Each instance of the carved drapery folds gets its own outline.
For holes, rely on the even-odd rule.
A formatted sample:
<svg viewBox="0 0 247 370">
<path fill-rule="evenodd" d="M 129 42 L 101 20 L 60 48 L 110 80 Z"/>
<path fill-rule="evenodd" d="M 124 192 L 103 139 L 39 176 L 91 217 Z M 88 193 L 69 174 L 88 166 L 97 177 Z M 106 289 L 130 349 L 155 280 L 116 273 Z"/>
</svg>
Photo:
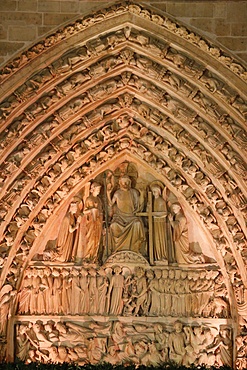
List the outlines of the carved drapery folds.
<svg viewBox="0 0 247 370">
<path fill-rule="evenodd" d="M 150 366 L 157 366 L 169 360 L 188 366 L 193 363 L 199 365 L 203 364 L 212 365 L 217 364 L 221 366 L 227 365 L 232 367 L 232 335 L 231 330 L 226 324 L 219 327 L 210 327 L 207 323 L 186 325 L 180 321 L 169 324 L 163 325 L 158 322 L 146 323 L 132 321 L 128 322 L 118 320 L 114 322 L 110 321 L 103 322 L 96 320 L 92 323 L 85 320 L 84 324 L 55 320 L 33 321 L 29 323 L 19 323 L 16 327 L 16 345 L 18 358 L 28 363 L 34 361 L 61 363 L 66 362 L 76 362 L 82 365 L 89 362 L 95 364 L 102 362 L 109 362 L 113 364 L 123 363 Z M 203 351 L 206 346 L 209 352 Z"/>
<path fill-rule="evenodd" d="M 212 363 L 227 363 L 233 353 L 228 339 L 237 337 L 237 366 L 244 368 L 243 346 L 246 340 L 246 192 L 246 71 L 238 62 L 214 45 L 162 14 L 142 6 L 128 3 L 116 5 L 64 27 L 24 52 L 1 70 L 0 135 L 1 158 L 0 185 L 0 220 L 1 279 L 0 302 L 1 320 L 12 317 L 17 313 L 23 315 L 56 315 L 61 313 L 65 315 L 107 315 L 162 317 L 164 337 L 170 337 L 171 328 L 165 328 L 164 317 L 191 317 L 187 290 L 192 293 L 195 317 L 223 320 L 233 318 L 239 325 L 231 331 L 220 327 L 209 344 Z M 19 357 L 28 360 L 74 356 L 82 362 L 87 358 L 96 362 L 100 346 L 106 346 L 105 341 L 96 346 L 90 338 L 79 354 L 73 349 L 70 354 L 66 343 L 58 356 L 58 346 L 50 346 L 52 353 L 42 350 L 36 341 L 46 342 L 50 334 L 56 337 L 57 333 L 53 326 L 36 330 L 38 339 L 31 344 L 25 324 L 18 323 Z M 118 352 L 119 359 L 149 364 L 167 357 L 185 363 L 202 361 L 202 354 L 172 355 L 172 345 L 162 354 L 152 334 L 140 349 L 135 348 L 135 341 L 126 341 Z M 122 264 L 133 259 L 142 265 L 144 260 L 152 266 L 142 267 L 133 277 L 130 269 L 127 277 Z M 192 344 L 196 329 L 188 325 L 178 334 Z M 166 279 L 170 290 L 155 298 L 155 287 L 161 279 Z M 129 166 L 130 189 L 120 189 L 119 178 L 126 173 L 126 162 Z M 1 325 L 1 346 L 5 352 L 5 339 L 14 324 L 10 319 L 9 327 Z M 79 304 L 78 298 L 86 288 L 95 293 L 90 301 L 81 297 L 85 306 Z M 198 282 L 185 265 L 202 266 Z M 107 342 L 108 359 L 114 358 L 116 349 Z M 119 267 L 109 275 L 107 264 L 112 261 Z M 163 301 L 171 302 L 182 312 L 172 311 Z M 75 301 L 67 297 L 78 289 L 80 293 Z M 47 295 L 49 289 L 59 296 L 52 300 Z M 99 303 L 100 313 L 90 306 L 90 302 Z M 173 289 L 179 291 L 179 301 L 173 294 Z M 97 34 L 89 32 L 97 23 Z M 208 332 L 202 326 L 199 336 Z M 120 291 L 123 285 L 128 287 L 128 292 Z M 221 357 L 216 359 L 216 346 Z M 218 272 L 216 281 L 210 276 Z M 221 343 L 230 350 L 223 351 Z M 13 356 L 12 348 L 6 356 Z M 200 306 L 207 300 L 208 306 Z M 45 54 L 46 66 L 42 62 Z M 34 72 L 30 78 L 30 67 Z"/>
<path fill-rule="evenodd" d="M 180 317 L 229 318 L 230 314 L 229 307 L 229 301 L 222 277 L 218 271 L 200 268 L 194 271 L 176 268 L 155 268 L 139 266 L 132 271 L 129 267 L 109 266 L 98 269 L 90 266 L 60 267 L 41 267 L 31 266 L 26 272 L 18 299 L 18 313 L 22 315 L 40 315 L 44 314 L 63 315 L 101 315 L 106 316 L 110 315 L 135 316 L 152 316 Z"/>
</svg>

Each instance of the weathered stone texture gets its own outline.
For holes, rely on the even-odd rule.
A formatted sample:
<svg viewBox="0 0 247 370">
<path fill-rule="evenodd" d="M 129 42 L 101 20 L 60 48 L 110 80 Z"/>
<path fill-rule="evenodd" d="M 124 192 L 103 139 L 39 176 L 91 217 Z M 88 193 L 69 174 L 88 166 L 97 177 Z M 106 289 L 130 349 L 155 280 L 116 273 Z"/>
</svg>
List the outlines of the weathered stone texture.
<svg viewBox="0 0 247 370">
<path fill-rule="evenodd" d="M 20 11 L 26 11 L 37 12 L 37 0 L 19 0 L 17 4 L 17 10 Z"/>
<path fill-rule="evenodd" d="M 1 11 L 1 7 L 0 9 L 0 24 L 7 27 L 18 24 L 26 25 L 30 26 L 43 24 L 42 23 L 42 15 L 41 13 L 25 12 L 9 12 Z M 11 39 L 8 40 L 11 41 Z"/>
<path fill-rule="evenodd" d="M 247 37 L 218 37 L 218 41 L 224 45 L 229 49 L 235 51 L 243 51 L 247 50 Z"/>
<path fill-rule="evenodd" d="M 199 17 L 197 18 L 206 17 L 213 17 L 213 3 L 207 0 L 206 4 L 201 2 L 197 3 L 193 2 L 180 2 L 176 3 L 170 2 L 167 5 L 167 12 L 175 17 Z"/>
<path fill-rule="evenodd" d="M 36 34 L 37 28 L 33 26 L 32 27 L 18 26 L 10 26 L 9 29 L 9 36 L 11 40 L 16 41 L 25 41 L 29 40 L 30 41 L 35 40 L 37 36 Z"/>
<path fill-rule="evenodd" d="M 11 58 L 13 50 L 16 52 L 16 41 L 23 41 L 26 48 L 37 37 L 41 37 L 51 30 L 68 21 L 73 19 L 80 14 L 84 14 L 100 7 L 109 6 L 109 2 L 102 0 L 87 1 L 83 0 L 18 0 L 1 0 L 0 9 L 0 38 L 6 46 L 14 43 L 15 47 L 0 46 L 0 56 L 2 64 Z M 223 0 L 219 1 L 203 0 L 192 0 L 188 1 L 176 0 L 150 0 L 148 1 L 139 1 L 139 3 L 146 4 L 163 11 L 182 22 L 189 27 L 193 27 L 199 33 L 219 42 L 230 51 L 242 58 L 243 60 L 247 60 L 246 42 L 247 28 L 246 24 L 247 14 L 247 0 Z"/>
<path fill-rule="evenodd" d="M 60 12 L 60 1 L 39 1 L 38 4 L 38 12 Z"/>
<path fill-rule="evenodd" d="M 44 16 L 44 26 L 51 25 L 55 26 L 58 25 L 62 23 L 62 24 L 69 20 L 74 18 L 74 16 L 73 14 L 55 13 L 53 14 L 49 13 L 45 13 Z"/>
<path fill-rule="evenodd" d="M 7 34 L 6 29 L 2 26 L 0 26 L 0 38 L 1 40 L 5 40 L 7 38 Z"/>
<path fill-rule="evenodd" d="M 1 57 L 2 57 L 15 54 L 17 51 L 17 50 L 21 49 L 24 45 L 24 43 L 22 42 L 7 42 L 3 41 L 1 42 L 0 43 L 0 47 Z"/>
<path fill-rule="evenodd" d="M 17 5 L 17 1 L 15 0 L 2 0 L 0 6 L 0 10 L 9 11 L 16 11 Z"/>
</svg>

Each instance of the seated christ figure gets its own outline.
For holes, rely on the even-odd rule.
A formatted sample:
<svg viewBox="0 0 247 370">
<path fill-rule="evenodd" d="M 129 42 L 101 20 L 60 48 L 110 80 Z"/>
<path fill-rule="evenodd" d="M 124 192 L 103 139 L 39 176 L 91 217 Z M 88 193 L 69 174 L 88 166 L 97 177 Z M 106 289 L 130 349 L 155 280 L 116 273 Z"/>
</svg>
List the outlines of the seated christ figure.
<svg viewBox="0 0 247 370">
<path fill-rule="evenodd" d="M 138 190 L 131 187 L 131 180 L 129 176 L 125 175 L 119 178 L 119 189 L 115 191 L 111 199 L 111 189 L 107 189 L 109 205 L 112 207 L 113 214 L 111 223 L 109 229 L 109 242 L 111 253 L 113 253 L 122 250 L 130 250 L 138 253 L 145 241 L 144 227 L 141 218 L 135 214 L 140 211 L 140 195 Z"/>
</svg>

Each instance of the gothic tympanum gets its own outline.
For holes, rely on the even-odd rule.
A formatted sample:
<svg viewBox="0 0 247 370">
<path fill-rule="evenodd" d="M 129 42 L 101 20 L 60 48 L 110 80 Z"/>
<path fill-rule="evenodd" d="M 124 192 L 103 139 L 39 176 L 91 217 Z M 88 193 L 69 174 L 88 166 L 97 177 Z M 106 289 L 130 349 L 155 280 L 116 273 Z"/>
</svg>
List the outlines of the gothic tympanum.
<svg viewBox="0 0 247 370">
<path fill-rule="evenodd" d="M 230 318 L 229 301 L 225 293 L 224 281 L 214 262 L 206 263 L 207 257 L 192 248 L 187 220 L 181 204 L 161 181 L 154 179 L 144 184 L 139 182 L 138 172 L 133 163 L 125 162 L 114 171 L 100 174 L 89 186 L 73 198 L 58 229 L 57 238 L 45 248 L 44 253 L 34 260 L 26 271 L 18 298 L 18 310 L 20 322 L 16 324 L 16 356 L 25 362 L 37 361 L 58 363 L 75 361 L 80 364 L 108 361 L 112 363 L 133 363 L 137 365 L 158 365 L 165 361 L 171 360 L 184 365 L 208 363 L 220 365 L 230 365 L 232 360 L 232 345 L 231 330 L 226 320 Z M 5 315 L 7 300 L 2 306 L 1 313 Z"/>
</svg>

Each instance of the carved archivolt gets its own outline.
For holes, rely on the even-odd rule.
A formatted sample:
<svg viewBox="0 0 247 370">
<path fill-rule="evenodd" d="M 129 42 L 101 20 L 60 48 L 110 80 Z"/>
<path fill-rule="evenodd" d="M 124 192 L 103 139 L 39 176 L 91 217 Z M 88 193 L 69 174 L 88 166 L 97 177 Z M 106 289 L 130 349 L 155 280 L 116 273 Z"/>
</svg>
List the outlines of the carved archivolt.
<svg viewBox="0 0 247 370">
<path fill-rule="evenodd" d="M 166 16 L 151 9 L 134 4 L 114 5 L 114 6 L 74 22 L 41 41 L 20 55 L 1 70 L 0 134 L 1 160 L 0 184 L 1 296 L 2 317 L 15 314 L 18 308 L 16 295 L 23 294 L 23 288 L 30 262 L 35 255 L 44 253 L 48 241 L 53 237 L 51 229 L 60 222 L 74 196 L 80 195 L 84 202 L 89 183 L 109 170 L 113 171 L 125 160 L 132 162 L 163 183 L 189 213 L 206 235 L 214 259 L 217 263 L 224 279 L 230 304 L 231 317 L 239 324 L 234 329 L 234 336 L 242 334 L 247 315 L 245 302 L 247 285 L 246 266 L 246 145 L 247 141 L 246 124 L 246 71 L 234 58 Z M 7 326 L 1 328 L 3 336 L 7 334 Z"/>
</svg>

